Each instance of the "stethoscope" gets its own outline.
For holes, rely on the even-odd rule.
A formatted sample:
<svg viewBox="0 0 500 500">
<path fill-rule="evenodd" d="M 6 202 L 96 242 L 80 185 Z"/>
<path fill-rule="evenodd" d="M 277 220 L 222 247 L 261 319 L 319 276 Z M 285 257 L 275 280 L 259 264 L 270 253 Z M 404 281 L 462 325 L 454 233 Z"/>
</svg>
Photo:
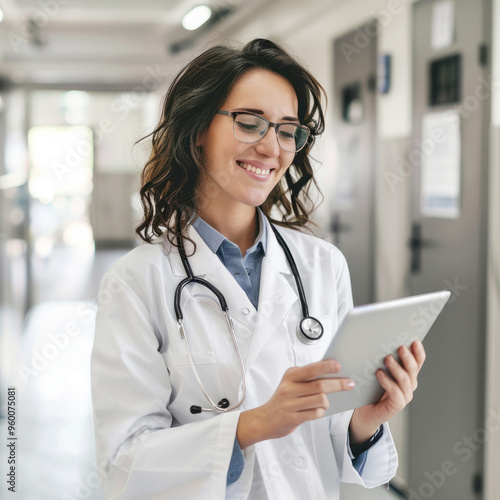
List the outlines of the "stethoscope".
<svg viewBox="0 0 500 500">
<path fill-rule="evenodd" d="M 213 411 L 226 412 L 236 409 L 243 403 L 246 393 L 246 382 L 245 371 L 241 355 L 234 331 L 233 323 L 229 314 L 227 303 L 222 293 L 208 281 L 194 275 L 186 256 L 182 240 L 179 240 L 179 251 L 183 265 L 187 275 L 178 285 L 175 292 L 174 303 L 175 312 L 179 326 L 181 337 L 184 341 L 190 366 L 199 386 L 212 408 L 205 408 L 195 405 L 190 406 L 191 413 L 196 414 L 205 411 L 209 412 Z M 201 380 L 194 364 L 183 324 L 183 317 L 180 305 L 181 294 L 184 287 L 191 283 L 197 283 L 210 289 L 218 299 L 226 320 L 238 358 L 243 380 L 242 395 L 238 403 L 232 406 L 226 398 L 222 398 L 218 403 L 214 402 L 207 392 Z M 310 316 L 302 283 L 293 257 L 286 243 L 275 227 L 270 224 L 277 239 L 284 252 L 295 279 L 301 303 L 303 317 L 297 326 L 296 331 L 298 337 L 303 343 L 308 345 L 316 343 L 323 336 L 323 327 L 320 321 Z"/>
</svg>

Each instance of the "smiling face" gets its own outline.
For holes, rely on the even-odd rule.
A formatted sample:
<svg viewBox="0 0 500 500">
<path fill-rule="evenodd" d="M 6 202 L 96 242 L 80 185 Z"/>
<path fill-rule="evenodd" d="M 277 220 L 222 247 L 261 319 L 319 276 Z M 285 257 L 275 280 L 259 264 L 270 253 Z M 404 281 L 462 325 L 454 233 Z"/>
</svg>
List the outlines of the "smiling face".
<svg viewBox="0 0 500 500">
<path fill-rule="evenodd" d="M 204 178 L 200 206 L 212 211 L 224 212 L 245 207 L 251 208 L 262 205 L 293 161 L 295 154 L 281 149 L 278 144 L 275 130 L 272 126 L 260 141 L 251 144 L 241 142 L 233 135 L 233 117 L 216 114 L 209 127 L 197 143 L 202 147 L 207 174 Z M 267 70 L 254 69 L 247 72 L 236 81 L 221 109 L 227 111 L 248 111 L 262 116 L 271 122 L 277 123 L 295 121 L 297 124 L 298 100 L 293 87 L 285 78 Z M 252 166 L 261 171 L 251 172 Z M 266 175 L 267 170 L 271 171 Z"/>
</svg>

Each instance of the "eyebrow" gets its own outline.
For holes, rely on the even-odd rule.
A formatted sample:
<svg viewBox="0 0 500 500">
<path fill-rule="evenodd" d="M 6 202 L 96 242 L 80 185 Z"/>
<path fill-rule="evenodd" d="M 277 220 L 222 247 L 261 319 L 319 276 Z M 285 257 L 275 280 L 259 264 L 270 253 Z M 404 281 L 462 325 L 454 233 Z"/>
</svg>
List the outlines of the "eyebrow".
<svg viewBox="0 0 500 500">
<path fill-rule="evenodd" d="M 254 113 L 263 115 L 264 111 L 256 109 L 250 108 L 239 108 L 234 111 L 246 111 Z M 300 120 L 296 117 L 285 116 L 281 118 L 281 120 L 290 121 L 294 121 L 300 124 Z"/>
</svg>

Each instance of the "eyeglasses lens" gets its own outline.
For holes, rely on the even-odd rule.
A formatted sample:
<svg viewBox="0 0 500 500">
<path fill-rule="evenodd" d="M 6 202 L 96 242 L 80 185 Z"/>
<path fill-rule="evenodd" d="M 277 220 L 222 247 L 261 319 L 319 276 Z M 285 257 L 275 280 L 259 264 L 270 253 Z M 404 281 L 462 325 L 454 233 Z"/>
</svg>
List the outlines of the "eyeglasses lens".
<svg viewBox="0 0 500 500">
<path fill-rule="evenodd" d="M 267 121 L 258 116 L 247 114 L 238 114 L 234 121 L 234 133 L 237 139 L 246 143 L 251 143 L 259 141 L 267 131 L 268 125 Z M 301 149 L 304 145 L 307 139 L 308 134 L 306 130 L 294 124 L 279 124 L 277 136 L 280 147 L 285 150 L 291 152 L 295 152 Z"/>
</svg>

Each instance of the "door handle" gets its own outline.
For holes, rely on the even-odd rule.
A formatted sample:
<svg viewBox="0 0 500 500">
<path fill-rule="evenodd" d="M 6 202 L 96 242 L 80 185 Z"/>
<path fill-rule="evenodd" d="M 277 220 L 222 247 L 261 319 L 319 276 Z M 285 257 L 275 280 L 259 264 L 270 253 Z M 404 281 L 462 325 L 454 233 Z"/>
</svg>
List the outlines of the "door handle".
<svg viewBox="0 0 500 500">
<path fill-rule="evenodd" d="M 430 241 L 422 239 L 422 229 L 420 223 L 413 223 L 412 225 L 411 236 L 408 242 L 409 247 L 411 252 L 411 261 L 410 270 L 412 274 L 420 273 L 421 263 L 421 252 L 422 248 L 430 246 Z"/>
<path fill-rule="evenodd" d="M 347 232 L 350 230 L 350 226 L 346 224 L 340 223 L 340 215 L 338 212 L 334 214 L 332 221 L 330 225 L 330 230 L 333 235 L 333 243 L 336 247 L 340 245 L 340 234 L 343 232 Z"/>
</svg>

